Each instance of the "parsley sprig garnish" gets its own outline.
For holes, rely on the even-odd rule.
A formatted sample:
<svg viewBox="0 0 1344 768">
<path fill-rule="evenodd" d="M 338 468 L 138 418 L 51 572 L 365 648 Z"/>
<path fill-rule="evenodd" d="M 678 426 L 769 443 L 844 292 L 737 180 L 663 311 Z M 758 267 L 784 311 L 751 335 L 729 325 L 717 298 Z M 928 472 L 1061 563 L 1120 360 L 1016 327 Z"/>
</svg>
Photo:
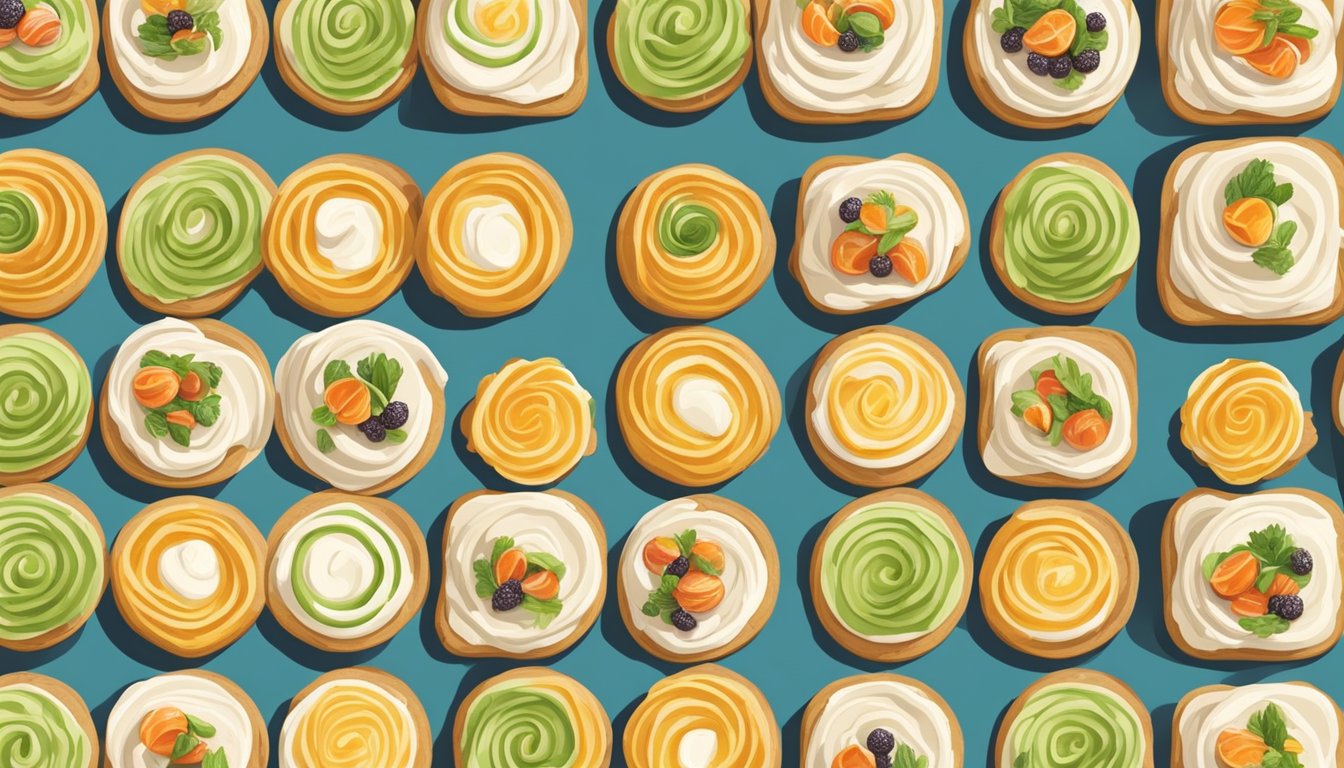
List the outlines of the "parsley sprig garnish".
<svg viewBox="0 0 1344 768">
<path fill-rule="evenodd" d="M 1279 34 L 1306 39 L 1313 39 L 1319 34 L 1317 29 L 1298 23 L 1303 15 L 1302 9 L 1290 0 L 1259 0 L 1260 9 L 1251 14 L 1251 19 L 1263 22 L 1265 26 L 1261 47 L 1269 46 L 1276 34 Z"/>
<path fill-rule="evenodd" d="M 475 588 L 477 596 L 483 599 L 491 598 L 500 585 L 495 578 L 495 565 L 504 553 L 515 547 L 515 540 L 511 537 L 503 536 L 494 540 L 490 557 L 479 559 L 472 563 L 476 581 Z M 561 612 L 563 605 L 559 597 L 542 600 L 524 594 L 520 608 L 534 615 L 536 628 L 543 629 Z M 560 560 L 551 554 L 542 552 L 525 552 L 527 567 L 524 579 L 540 571 L 549 571 L 554 574 L 557 580 L 563 580 L 567 569 Z"/>
<path fill-rule="evenodd" d="M 1277 221 L 1279 208 L 1293 197 L 1294 189 L 1292 183 L 1277 183 L 1273 163 L 1260 157 L 1251 161 L 1226 184 L 1224 191 L 1225 204 L 1230 205 L 1244 198 L 1258 198 L 1267 202 L 1277 222 L 1268 241 L 1256 249 L 1251 256 L 1254 263 L 1281 276 L 1287 273 L 1295 264 L 1295 258 L 1290 248 L 1291 242 L 1297 230 L 1297 223 L 1290 221 Z"/>
<path fill-rule="evenodd" d="M 323 371 L 324 388 L 339 380 L 356 377 L 366 386 L 370 395 L 370 417 L 376 417 L 380 415 L 394 396 L 403 372 L 402 365 L 395 359 L 380 352 L 371 354 L 358 361 L 353 373 L 347 361 L 337 359 L 328 362 Z M 335 443 L 326 429 L 337 425 L 336 415 L 324 404 L 311 411 L 311 420 L 319 425 L 316 441 L 320 452 L 327 453 L 335 449 Z M 407 436 L 404 429 L 387 429 L 386 440 L 394 444 L 404 442 Z"/>
<path fill-rule="evenodd" d="M 885 212 L 885 228 L 878 230 L 871 229 L 861 218 L 847 225 L 844 231 L 856 231 L 879 238 L 878 253 L 885 254 L 898 245 L 901 241 L 918 223 L 918 216 L 913 210 L 907 207 L 898 214 L 896 210 L 897 204 L 894 197 L 890 192 L 883 190 L 871 194 L 864 200 L 865 204 L 881 206 Z"/>
<path fill-rule="evenodd" d="M 220 16 L 217 10 L 220 0 L 196 0 L 184 8 L 191 15 L 194 22 L 193 32 L 203 33 L 199 36 L 186 36 L 176 39 L 169 29 L 167 15 L 151 14 L 136 30 L 140 48 L 145 55 L 167 61 L 174 61 L 180 56 L 196 55 L 207 51 L 207 40 L 214 51 L 219 50 L 223 37 Z"/>
<path fill-rule="evenodd" d="M 181 447 L 191 447 L 191 428 L 168 420 L 168 414 L 179 411 L 187 411 L 200 427 L 211 427 L 217 422 L 221 411 L 222 397 L 214 392 L 194 401 L 178 396 L 166 404 L 153 409 L 145 409 L 144 425 L 147 432 L 155 438 L 169 437 Z M 219 386 L 223 376 L 223 369 L 215 363 L 195 360 L 195 354 L 179 355 L 166 353 L 158 350 L 150 350 L 142 356 L 138 367 L 160 367 L 170 369 L 181 379 L 194 372 L 210 391 Z"/>
<path fill-rule="evenodd" d="M 1302 768 L 1296 753 L 1285 748 L 1290 737 L 1281 709 L 1272 702 L 1266 705 L 1265 709 L 1250 716 L 1246 729 L 1260 738 L 1270 750 L 1261 759 L 1260 768 Z"/>
<path fill-rule="evenodd" d="M 1058 446 L 1062 440 L 1063 425 L 1071 415 L 1087 410 L 1095 410 L 1107 423 L 1112 419 L 1113 409 L 1108 399 L 1094 391 L 1092 374 L 1083 372 L 1075 360 L 1063 355 L 1056 355 L 1031 368 L 1029 373 L 1033 384 L 1047 371 L 1051 372 L 1067 391 L 1067 395 L 1055 394 L 1043 399 L 1034 388 L 1016 391 L 1011 394 L 1012 414 L 1020 419 L 1028 409 L 1043 402 L 1050 406 L 1053 418 L 1047 438 L 1051 446 Z"/>
<path fill-rule="evenodd" d="M 1292 570 L 1291 557 L 1297 546 L 1293 538 L 1282 525 L 1272 524 L 1261 530 L 1251 532 L 1245 544 L 1238 545 L 1225 552 L 1214 552 L 1206 555 L 1201 564 L 1205 581 L 1209 581 L 1218 565 L 1231 556 L 1240 552 L 1249 552 L 1259 562 L 1260 568 L 1254 587 L 1261 592 L 1267 592 L 1277 575 L 1283 575 L 1294 581 L 1301 590 L 1311 581 L 1311 573 L 1299 574 Z M 1263 639 L 1285 631 L 1292 625 L 1289 621 L 1274 614 L 1267 614 L 1262 616 L 1244 617 L 1238 622 L 1241 627 Z"/>
</svg>

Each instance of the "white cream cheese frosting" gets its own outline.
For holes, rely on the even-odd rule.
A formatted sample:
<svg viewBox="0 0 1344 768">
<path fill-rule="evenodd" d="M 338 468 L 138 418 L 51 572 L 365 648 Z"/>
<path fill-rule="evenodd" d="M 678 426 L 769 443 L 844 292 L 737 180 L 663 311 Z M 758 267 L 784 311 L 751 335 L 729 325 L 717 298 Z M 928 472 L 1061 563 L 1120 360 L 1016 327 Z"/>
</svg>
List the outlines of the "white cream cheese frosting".
<svg viewBox="0 0 1344 768">
<path fill-rule="evenodd" d="M 1251 716 L 1264 710 L 1269 703 L 1275 703 L 1282 712 L 1289 736 L 1302 744 L 1303 752 L 1297 756 L 1302 765 L 1318 768 L 1335 765 L 1340 735 L 1336 706 L 1327 695 L 1312 687 L 1287 683 L 1263 683 L 1201 693 L 1187 703 L 1176 725 L 1180 735 L 1182 748 L 1181 759 L 1184 768 L 1221 768 L 1216 746 L 1217 737 L 1223 730 L 1244 730 Z"/>
<path fill-rule="evenodd" d="M 461 214 L 465 217 L 461 246 L 468 258 L 479 268 L 492 272 L 498 272 L 512 269 L 519 262 L 527 245 L 527 228 L 520 213 L 512 202 L 497 196 L 487 195 L 472 199 L 474 205 Z"/>
<path fill-rule="evenodd" d="M 140 741 L 139 730 L 144 717 L 155 709 L 173 707 L 208 723 L 216 729 L 215 735 L 205 740 L 211 749 L 222 749 L 230 766 L 245 768 L 251 764 L 255 736 L 248 712 L 238 700 L 217 682 L 199 676 L 180 674 L 166 674 L 135 683 L 124 691 L 108 715 L 104 751 L 111 768 L 167 768 L 170 764 L 169 758 L 151 753 Z"/>
<path fill-rule="evenodd" d="M 503 44 L 489 39 L 475 24 L 482 8 L 506 0 L 428 0 L 428 61 L 443 80 L 457 90 L 522 104 L 531 104 L 563 95 L 574 85 L 580 36 L 579 21 L 569 0 L 520 0 L 529 11 L 524 28 L 516 39 Z M 466 29 L 457 16 L 457 4 L 465 4 Z"/>
<path fill-rule="evenodd" d="M 205 52 L 189 56 L 181 56 L 171 61 L 146 55 L 140 47 L 138 29 L 148 18 L 137 0 L 108 0 L 107 14 L 111 43 L 114 47 L 117 61 L 124 76 L 135 89 L 157 99 L 186 100 L 203 97 L 225 86 L 237 76 L 244 66 L 252 44 L 251 22 L 246 0 L 221 0 L 217 9 L 221 34 L 218 51 L 208 39 Z"/>
<path fill-rule="evenodd" d="M 952 724 L 941 706 L 924 691 L 909 684 L 893 680 L 868 680 L 843 687 L 830 696 L 814 726 L 804 754 L 804 768 L 831 768 L 832 761 L 844 748 L 856 744 L 863 746 L 869 733 L 876 728 L 885 729 L 895 737 L 896 743 L 909 745 L 917 757 L 928 757 L 928 768 L 952 768 L 956 763 L 956 749 L 960 746 L 953 743 Z"/>
<path fill-rule="evenodd" d="M 376 262 L 383 249 L 383 221 L 377 209 L 366 200 L 333 196 L 323 201 L 317 209 L 314 220 L 317 252 L 338 272 L 345 273 L 358 272 L 368 268 Z"/>
<path fill-rule="evenodd" d="M 718 381 L 701 377 L 689 377 L 678 382 L 673 391 L 673 409 L 676 415 L 692 429 L 702 434 L 717 438 L 726 434 L 731 427 L 735 416 L 726 388 Z"/>
<path fill-rule="evenodd" d="M 165 585 L 182 597 L 191 600 L 204 600 L 210 598 L 218 591 L 220 582 L 219 554 L 209 542 L 199 539 L 193 539 L 168 547 L 162 552 L 158 564 L 158 572 Z"/>
</svg>

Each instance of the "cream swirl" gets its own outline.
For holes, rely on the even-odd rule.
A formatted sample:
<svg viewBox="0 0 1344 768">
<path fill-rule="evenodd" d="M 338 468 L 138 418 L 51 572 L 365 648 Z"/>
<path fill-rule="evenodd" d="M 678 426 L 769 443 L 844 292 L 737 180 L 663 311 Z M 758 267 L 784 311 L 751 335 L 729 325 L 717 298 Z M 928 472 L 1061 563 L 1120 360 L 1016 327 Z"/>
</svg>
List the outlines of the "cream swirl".
<svg viewBox="0 0 1344 768">
<path fill-rule="evenodd" d="M 570 0 L 428 0 L 428 61 L 443 80 L 457 90 L 520 104 L 531 104 L 564 95 L 574 85 L 580 38 L 580 24 Z"/>
<path fill-rule="evenodd" d="M 166 768 L 170 763 L 167 757 L 153 754 L 140 742 L 139 733 L 142 720 L 156 708 L 174 707 L 212 725 L 216 734 L 208 739 L 210 749 L 222 749 L 229 765 L 246 768 L 251 765 L 256 737 L 249 712 L 235 696 L 215 680 L 189 673 L 169 673 L 135 683 L 124 691 L 108 715 L 104 754 L 111 768 Z"/>
<path fill-rule="evenodd" d="M 317 251 L 337 271 L 343 273 L 357 272 L 368 268 L 376 262 L 382 250 L 383 222 L 379 211 L 368 201 L 356 198 L 332 197 L 321 202 L 316 211 L 313 223 Z"/>
<path fill-rule="evenodd" d="M 1182 442 L 1200 462 L 1206 465 L 1224 482 L 1235 485 L 1248 485 L 1278 474 L 1295 462 L 1309 433 L 1310 422 L 1303 410 L 1299 393 L 1283 372 L 1268 363 L 1234 359 L 1229 359 L 1205 369 L 1192 383 L 1180 412 Z"/>
<path fill-rule="evenodd" d="M 864 745 L 870 732 L 880 728 L 892 733 L 897 743 L 909 745 L 918 757 L 927 757 L 929 768 L 952 768 L 962 747 L 959 739 L 954 739 L 952 723 L 942 706 L 920 687 L 892 679 L 868 679 L 845 686 L 831 693 L 813 727 L 803 755 L 803 768 L 831 768 L 833 758 L 847 747 L 855 744 Z"/>
<path fill-rule="evenodd" d="M 247 0 L 222 0 L 217 7 L 221 32 L 218 50 L 208 43 L 202 53 L 170 59 L 145 55 L 140 46 L 138 30 L 148 17 L 137 0 L 108 0 L 105 18 L 109 21 L 109 37 L 120 70 L 132 87 L 160 99 L 182 100 L 197 99 L 215 92 L 233 80 L 243 68 L 252 44 L 251 23 Z"/>
<path fill-rule="evenodd" d="M 1185 768 L 1221 768 L 1221 762 L 1217 760 L 1217 736 L 1226 729 L 1245 729 L 1251 716 L 1260 712 L 1271 702 L 1280 707 L 1289 735 L 1303 746 L 1298 758 L 1302 766 L 1336 766 L 1340 732 L 1336 705 L 1326 694 L 1311 686 L 1291 683 L 1265 683 L 1204 692 L 1186 701 L 1176 725 L 1181 737 L 1180 761 Z"/>
<path fill-rule="evenodd" d="M 419 748 L 413 716 L 406 703 L 383 687 L 363 679 L 332 679 L 317 687 L 292 707 L 281 729 L 279 764 L 282 768 L 410 768 L 416 764 L 416 753 Z"/>
</svg>

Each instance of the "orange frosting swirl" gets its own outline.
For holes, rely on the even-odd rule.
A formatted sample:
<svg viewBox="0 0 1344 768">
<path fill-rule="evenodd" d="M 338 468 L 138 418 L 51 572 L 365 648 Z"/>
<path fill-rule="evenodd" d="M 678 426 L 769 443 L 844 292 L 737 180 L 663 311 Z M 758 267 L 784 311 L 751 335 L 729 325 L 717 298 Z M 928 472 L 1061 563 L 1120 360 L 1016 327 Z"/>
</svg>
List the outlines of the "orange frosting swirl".
<svg viewBox="0 0 1344 768">
<path fill-rule="evenodd" d="M 1275 474 L 1295 457 L 1304 439 L 1306 417 L 1297 391 L 1280 370 L 1264 362 L 1228 359 L 1205 370 L 1192 384 L 1180 413 L 1182 443 L 1223 481 L 1237 485 L 1253 484 Z"/>
<path fill-rule="evenodd" d="M 360 681 L 338 680 L 320 687 L 297 705 L 289 717 L 297 722 L 286 722 L 282 742 L 282 766 L 289 768 L 407 768 L 412 765 L 417 747 L 415 729 L 406 706 L 378 686 Z"/>
<path fill-rule="evenodd" d="M 681 768 L 678 752 L 683 739 L 693 732 L 706 731 L 714 733 L 716 748 L 707 768 L 777 768 L 781 762 L 781 750 L 775 723 L 759 692 L 746 680 L 721 670 L 711 672 L 693 668 L 657 682 L 631 716 L 624 734 L 625 759 L 631 768 Z"/>
<path fill-rule="evenodd" d="M 553 357 L 534 360 L 515 360 L 481 380 L 473 405 L 463 424 L 468 450 L 476 453 L 506 479 L 525 485 L 545 485 L 559 480 L 595 449 L 594 404 L 592 396 L 580 386 L 573 374 Z"/>
</svg>

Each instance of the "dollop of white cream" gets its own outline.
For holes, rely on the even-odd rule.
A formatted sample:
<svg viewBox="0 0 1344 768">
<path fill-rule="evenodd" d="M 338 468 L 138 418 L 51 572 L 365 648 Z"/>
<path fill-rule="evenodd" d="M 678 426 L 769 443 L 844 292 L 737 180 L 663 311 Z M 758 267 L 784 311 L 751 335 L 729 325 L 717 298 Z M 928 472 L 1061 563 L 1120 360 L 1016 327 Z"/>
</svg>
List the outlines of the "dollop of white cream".
<svg viewBox="0 0 1344 768">
<path fill-rule="evenodd" d="M 218 51 L 208 38 L 204 52 L 171 60 L 146 55 L 140 46 L 138 30 L 148 17 L 137 0 L 108 0 L 109 36 L 120 68 L 128 82 L 137 90 L 157 99 L 178 100 L 196 99 L 208 95 L 230 83 L 243 68 L 252 45 L 252 31 L 246 0 L 222 0 L 217 9 L 221 34 Z"/>
<path fill-rule="evenodd" d="M 474 19 L 476 8 L 493 0 L 429 0 L 427 61 L 445 82 L 460 91 L 488 96 L 521 104 L 530 104 L 564 95 L 573 85 L 576 75 L 575 65 L 579 47 L 579 21 L 569 0 L 529 0 L 532 12 L 526 29 L 517 41 L 501 47 L 471 39 L 458 25 L 454 15 L 455 3 L 469 3 L 468 17 Z M 448 29 L 473 52 L 491 59 L 519 52 L 535 34 L 537 39 L 534 47 L 517 61 L 503 66 L 491 66 L 471 60 L 450 45 L 447 36 Z"/>
<path fill-rule="evenodd" d="M 692 729 L 683 735 L 677 746 L 679 768 L 710 768 L 717 753 L 718 746 L 717 733 L 709 729 Z"/>
<path fill-rule="evenodd" d="M 215 681 L 193 675 L 169 673 L 161 675 L 133 684 L 124 691 L 108 715 L 104 752 L 111 768 L 165 768 L 170 764 L 168 758 L 151 753 L 139 740 L 140 723 L 151 712 L 162 707 L 174 707 L 214 726 L 216 734 L 207 740 L 212 749 L 222 749 L 229 766 L 250 766 L 255 739 L 251 719 L 241 703 Z"/>
<path fill-rule="evenodd" d="M 675 385 L 673 393 L 673 409 L 678 418 L 696 431 L 717 439 L 727 433 L 732 426 L 734 415 L 726 388 L 718 381 L 702 377 L 689 377 L 681 380 Z"/>
<path fill-rule="evenodd" d="M 512 203 L 502 198 L 491 196 L 477 201 L 478 205 L 466 212 L 463 230 L 462 250 L 476 266 L 487 271 L 503 271 L 513 268 L 519 261 L 525 247 L 526 227 L 521 215 Z"/>
<path fill-rule="evenodd" d="M 893 734 L 897 743 L 909 745 L 917 757 L 928 757 L 928 768 L 952 768 L 962 744 L 953 742 L 951 721 L 940 705 L 920 688 L 894 680 L 874 680 L 856 683 L 835 691 L 827 701 L 811 732 L 811 736 L 804 748 L 804 768 L 830 768 L 833 758 L 849 745 L 865 745 L 868 733 L 881 727 Z"/>
<path fill-rule="evenodd" d="M 1206 692 L 1197 696 L 1187 703 L 1177 724 L 1182 744 L 1182 761 L 1185 768 L 1221 768 L 1216 746 L 1217 737 L 1223 730 L 1244 730 L 1251 716 L 1264 710 L 1269 703 L 1275 703 L 1282 712 L 1289 736 L 1301 744 L 1304 750 L 1298 757 L 1303 766 L 1335 766 L 1340 734 L 1335 705 L 1328 696 L 1316 688 L 1300 683 L 1264 683 Z"/>
<path fill-rule="evenodd" d="M 158 565 L 159 575 L 165 585 L 184 598 L 202 601 L 212 596 L 218 591 L 220 580 L 219 558 L 215 549 L 208 541 L 193 539 L 169 547 L 162 552 Z"/>
<path fill-rule="evenodd" d="M 324 200 L 316 211 L 314 223 L 318 253 L 330 262 L 337 271 L 348 273 L 365 270 L 376 262 L 382 249 L 383 222 L 376 208 L 365 200 L 338 197 Z"/>
</svg>

